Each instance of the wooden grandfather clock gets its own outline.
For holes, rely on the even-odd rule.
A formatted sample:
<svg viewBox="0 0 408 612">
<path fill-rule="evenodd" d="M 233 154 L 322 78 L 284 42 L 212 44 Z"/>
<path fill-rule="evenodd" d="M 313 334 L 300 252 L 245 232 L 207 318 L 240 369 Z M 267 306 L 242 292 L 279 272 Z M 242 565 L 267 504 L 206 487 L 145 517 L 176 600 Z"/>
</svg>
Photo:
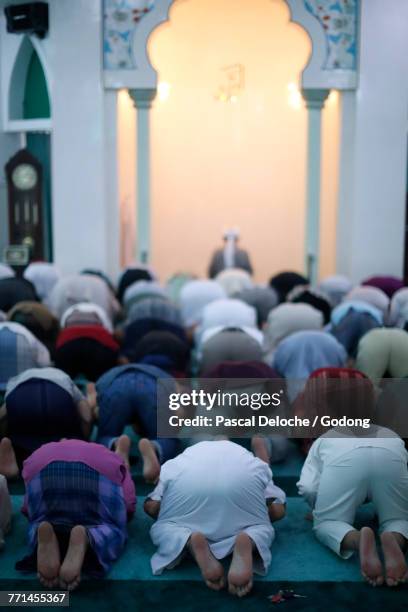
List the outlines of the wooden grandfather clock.
<svg viewBox="0 0 408 612">
<path fill-rule="evenodd" d="M 42 190 L 42 179 L 43 173 L 41 163 L 26 149 L 21 149 L 7 163 L 5 167 L 8 188 L 9 222 L 9 244 L 14 245 L 25 245 L 30 249 L 30 260 L 44 260 L 44 236 Z"/>
</svg>

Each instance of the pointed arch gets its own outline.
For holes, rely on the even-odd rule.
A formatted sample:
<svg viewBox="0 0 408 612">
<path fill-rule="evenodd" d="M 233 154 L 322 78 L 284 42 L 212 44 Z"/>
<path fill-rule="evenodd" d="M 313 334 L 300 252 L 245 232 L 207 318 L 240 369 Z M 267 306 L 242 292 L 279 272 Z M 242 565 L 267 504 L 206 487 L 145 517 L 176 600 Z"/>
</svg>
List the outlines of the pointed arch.
<svg viewBox="0 0 408 612">
<path fill-rule="evenodd" d="M 14 120 L 35 119 L 50 119 L 51 111 L 49 84 L 49 80 L 44 63 L 43 53 L 36 40 L 28 36 L 24 36 L 16 55 L 10 79 L 8 101 L 8 119 L 12 121 Z"/>
<path fill-rule="evenodd" d="M 29 119 L 50 118 L 50 104 L 45 76 L 40 59 L 35 49 L 31 56 L 27 71 L 24 93 L 23 104 L 23 119 Z"/>
</svg>

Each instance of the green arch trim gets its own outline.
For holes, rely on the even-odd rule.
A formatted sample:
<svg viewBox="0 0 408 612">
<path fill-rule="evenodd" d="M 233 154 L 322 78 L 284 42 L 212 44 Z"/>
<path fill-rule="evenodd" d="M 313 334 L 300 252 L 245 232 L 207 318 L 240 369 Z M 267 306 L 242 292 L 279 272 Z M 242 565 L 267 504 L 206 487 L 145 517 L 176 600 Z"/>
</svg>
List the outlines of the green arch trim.
<svg viewBox="0 0 408 612">
<path fill-rule="evenodd" d="M 24 93 L 23 106 L 23 119 L 29 119 L 50 118 L 50 104 L 45 75 L 41 62 L 35 49 L 33 49 L 27 71 Z"/>
</svg>

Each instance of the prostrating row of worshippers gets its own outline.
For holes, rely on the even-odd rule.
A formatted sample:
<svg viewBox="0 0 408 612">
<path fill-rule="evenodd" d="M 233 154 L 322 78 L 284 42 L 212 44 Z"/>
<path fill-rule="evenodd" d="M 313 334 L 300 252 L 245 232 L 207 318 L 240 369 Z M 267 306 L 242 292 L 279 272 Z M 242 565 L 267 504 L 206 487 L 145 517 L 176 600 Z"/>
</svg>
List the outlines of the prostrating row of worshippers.
<svg viewBox="0 0 408 612">
<path fill-rule="evenodd" d="M 282 379 L 291 403 L 317 402 L 329 413 L 333 401 L 333 381 L 343 381 L 341 401 L 349 405 L 354 382 L 358 382 L 366 413 L 375 417 L 379 404 L 387 406 L 387 386 L 378 387 L 378 379 L 408 378 L 408 290 L 398 278 L 374 276 L 355 287 L 343 276 L 326 277 L 315 289 L 304 276 L 290 271 L 275 275 L 267 285 L 256 284 L 248 271 L 235 268 L 222 269 L 213 279 L 198 279 L 186 273 L 174 275 L 163 287 L 148 267 L 132 265 L 123 271 L 115 288 L 103 273 L 89 269 L 75 275 L 62 276 L 54 264 L 35 261 L 18 277 L 8 266 L 0 265 L 0 389 L 3 395 L 0 418 L 0 541 L 9 532 L 12 512 L 6 481 L 22 475 L 26 487 L 22 511 L 28 519 L 28 550 L 16 567 L 22 571 L 36 571 L 43 586 L 73 590 L 83 575 L 103 577 L 125 549 L 128 522 L 135 513 L 136 493 L 129 466 L 131 440 L 124 429 L 131 425 L 140 436 L 138 446 L 145 480 L 155 485 L 144 504 L 144 511 L 155 520 L 149 533 L 157 549 L 151 560 L 153 575 L 175 567 L 186 555 L 194 558 L 209 589 L 220 590 L 227 584 L 230 592 L 242 598 L 252 589 L 253 573 L 266 574 L 271 563 L 271 547 L 276 533 L 272 523 L 286 516 L 286 494 L 274 483 L 270 463 L 285 461 L 292 443 L 282 436 L 254 435 L 249 443 L 213 438 L 183 444 L 176 438 L 160 438 L 157 434 L 157 386 L 164 377 L 173 389 L 183 377 Z M 319 541 L 345 560 L 357 551 L 363 576 L 372 585 L 396 586 L 408 579 L 405 555 L 408 539 L 408 457 L 403 439 L 391 430 L 372 423 L 368 429 L 340 427 L 312 440 L 297 441 L 306 457 L 297 488 L 310 506 L 314 532 Z M 355 528 L 356 511 L 367 499 L 372 501 L 378 517 L 383 563 L 378 551 L 372 527 Z M 231 554 L 231 563 L 226 577 L 220 561 Z M 316 400 L 314 380 L 323 381 Z"/>
</svg>

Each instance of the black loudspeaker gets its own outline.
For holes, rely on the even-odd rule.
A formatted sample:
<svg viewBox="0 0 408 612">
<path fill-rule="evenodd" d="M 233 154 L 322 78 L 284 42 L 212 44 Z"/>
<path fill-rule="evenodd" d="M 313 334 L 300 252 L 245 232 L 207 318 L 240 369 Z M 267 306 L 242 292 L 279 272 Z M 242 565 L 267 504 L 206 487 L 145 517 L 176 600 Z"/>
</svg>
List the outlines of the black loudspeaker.
<svg viewBox="0 0 408 612">
<path fill-rule="evenodd" d="M 48 4 L 44 2 L 33 2 L 16 5 L 10 5 L 4 8 L 7 24 L 7 32 L 12 33 L 25 33 L 34 34 L 43 39 L 48 30 Z"/>
</svg>

